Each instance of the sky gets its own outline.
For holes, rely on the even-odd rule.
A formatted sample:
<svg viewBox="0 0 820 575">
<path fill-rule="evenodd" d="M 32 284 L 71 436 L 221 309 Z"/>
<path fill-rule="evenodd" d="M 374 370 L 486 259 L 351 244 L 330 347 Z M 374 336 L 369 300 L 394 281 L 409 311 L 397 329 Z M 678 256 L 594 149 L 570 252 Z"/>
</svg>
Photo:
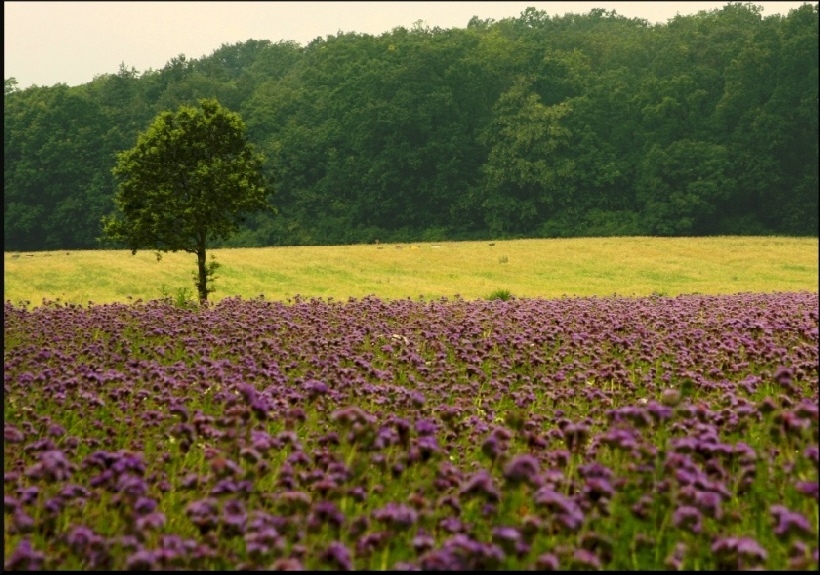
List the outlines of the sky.
<svg viewBox="0 0 820 575">
<path fill-rule="evenodd" d="M 4 78 L 15 78 L 21 90 L 32 85 L 48 86 L 63 83 L 73 86 L 90 82 L 97 75 L 117 73 L 121 63 L 140 72 L 160 69 L 173 57 L 183 54 L 190 60 L 209 55 L 223 44 L 232 44 L 249 40 L 294 41 L 304 46 L 312 40 L 344 31 L 378 35 L 400 26 L 410 29 L 419 19 L 430 28 L 465 28 L 472 16 L 497 20 L 519 16 L 529 5 L 552 16 L 573 13 L 585 14 L 594 8 L 613 10 L 622 16 L 643 18 L 652 23 L 664 23 L 677 14 L 686 15 L 720 8 L 728 2 L 529 2 L 507 1 L 485 2 L 238 2 L 80 2 L 4 1 Z M 752 2 L 762 8 L 763 17 L 778 13 L 785 15 L 805 2 Z"/>
</svg>

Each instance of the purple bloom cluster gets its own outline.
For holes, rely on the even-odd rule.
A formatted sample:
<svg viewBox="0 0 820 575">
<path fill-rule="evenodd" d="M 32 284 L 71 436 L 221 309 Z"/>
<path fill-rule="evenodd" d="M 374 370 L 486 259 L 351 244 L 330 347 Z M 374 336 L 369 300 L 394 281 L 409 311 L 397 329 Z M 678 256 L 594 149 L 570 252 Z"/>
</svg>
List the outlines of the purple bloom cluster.
<svg viewBox="0 0 820 575">
<path fill-rule="evenodd" d="M 818 569 L 818 294 L 782 293 L 664 298 L 574 298 L 496 302 L 381 300 L 371 297 L 340 302 L 298 298 L 288 303 L 230 298 L 198 310 L 184 310 L 163 302 L 82 307 L 48 304 L 31 310 L 4 304 L 4 493 L 6 569 L 587 569 Z"/>
</svg>

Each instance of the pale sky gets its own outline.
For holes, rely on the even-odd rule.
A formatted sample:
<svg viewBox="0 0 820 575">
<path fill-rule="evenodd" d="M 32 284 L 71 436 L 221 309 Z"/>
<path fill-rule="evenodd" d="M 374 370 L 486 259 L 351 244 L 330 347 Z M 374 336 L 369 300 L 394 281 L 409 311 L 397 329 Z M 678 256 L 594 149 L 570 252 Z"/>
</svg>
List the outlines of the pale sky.
<svg viewBox="0 0 820 575">
<path fill-rule="evenodd" d="M 613 10 L 622 16 L 643 18 L 653 23 L 666 21 L 678 14 L 685 15 L 723 7 L 727 2 L 529 2 L 507 1 L 485 2 L 321 2 L 79 2 L 4 1 L 4 78 L 15 77 L 21 90 L 33 84 L 45 86 L 63 83 L 73 86 L 90 82 L 97 75 L 117 72 L 121 63 L 140 72 L 160 69 L 173 57 L 183 53 L 190 60 L 209 55 L 224 43 L 231 44 L 248 40 L 294 41 L 304 46 L 314 39 L 344 31 L 378 35 L 399 26 L 410 28 L 420 19 L 429 27 L 464 28 L 472 16 L 497 20 L 519 16 L 529 5 L 552 15 L 562 15 L 569 12 L 583 14 L 594 8 Z M 805 2 L 752 2 L 763 8 L 763 17 L 777 13 L 785 15 Z"/>
</svg>

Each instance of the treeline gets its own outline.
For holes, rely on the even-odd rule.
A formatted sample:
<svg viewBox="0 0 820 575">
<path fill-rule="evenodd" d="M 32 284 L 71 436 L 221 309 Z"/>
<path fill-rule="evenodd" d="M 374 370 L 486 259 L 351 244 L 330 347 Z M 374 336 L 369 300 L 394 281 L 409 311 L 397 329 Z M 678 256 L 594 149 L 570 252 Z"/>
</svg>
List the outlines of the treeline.
<svg viewBox="0 0 820 575">
<path fill-rule="evenodd" d="M 131 147 L 157 113 L 212 96 L 245 119 L 251 140 L 266 157 L 266 175 L 272 183 L 279 215 L 251 216 L 229 246 L 337 244 L 372 242 L 613 235 L 818 234 L 818 6 L 807 4 L 785 16 L 762 17 L 759 6 L 735 3 L 718 10 L 674 18 L 658 26 L 603 10 L 553 17 L 529 7 L 519 17 L 496 21 L 473 18 L 465 28 L 433 29 L 419 24 L 376 36 L 348 33 L 317 39 L 305 46 L 254 40 L 221 47 L 199 61 L 175 56 L 161 70 L 139 73 L 122 65 L 118 73 L 98 76 L 86 85 L 16 88 L 14 79 L 4 81 L 4 236 L 6 251 L 100 247 L 100 217 L 112 210 L 114 153 Z"/>
</svg>

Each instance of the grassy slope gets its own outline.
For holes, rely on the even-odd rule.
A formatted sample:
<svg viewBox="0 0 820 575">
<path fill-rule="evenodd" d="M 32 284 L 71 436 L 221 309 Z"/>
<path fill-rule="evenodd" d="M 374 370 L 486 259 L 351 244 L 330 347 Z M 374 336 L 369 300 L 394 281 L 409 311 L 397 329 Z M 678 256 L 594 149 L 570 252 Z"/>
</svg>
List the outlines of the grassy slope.
<svg viewBox="0 0 820 575">
<path fill-rule="evenodd" d="M 516 297 L 537 297 L 633 295 L 696 293 L 726 293 L 818 290 L 818 240 L 814 238 L 752 237 L 714 237 L 710 238 L 596 238 L 478 242 L 456 242 L 318 247 L 290 247 L 212 250 L 223 267 L 219 270 L 213 301 L 238 294 L 247 299 L 264 293 L 267 299 L 284 300 L 296 294 L 308 297 L 343 299 L 371 294 L 388 299 L 452 296 L 457 294 L 466 299 L 484 298 L 496 289 L 509 289 Z M 131 255 L 124 251 L 71 251 L 4 254 L 4 299 L 16 303 L 27 300 L 38 306 L 43 298 L 83 304 L 158 298 L 184 287 L 193 295 L 191 275 L 195 268 L 195 257 L 187 253 L 166 254 L 159 263 L 150 250 Z"/>
</svg>

